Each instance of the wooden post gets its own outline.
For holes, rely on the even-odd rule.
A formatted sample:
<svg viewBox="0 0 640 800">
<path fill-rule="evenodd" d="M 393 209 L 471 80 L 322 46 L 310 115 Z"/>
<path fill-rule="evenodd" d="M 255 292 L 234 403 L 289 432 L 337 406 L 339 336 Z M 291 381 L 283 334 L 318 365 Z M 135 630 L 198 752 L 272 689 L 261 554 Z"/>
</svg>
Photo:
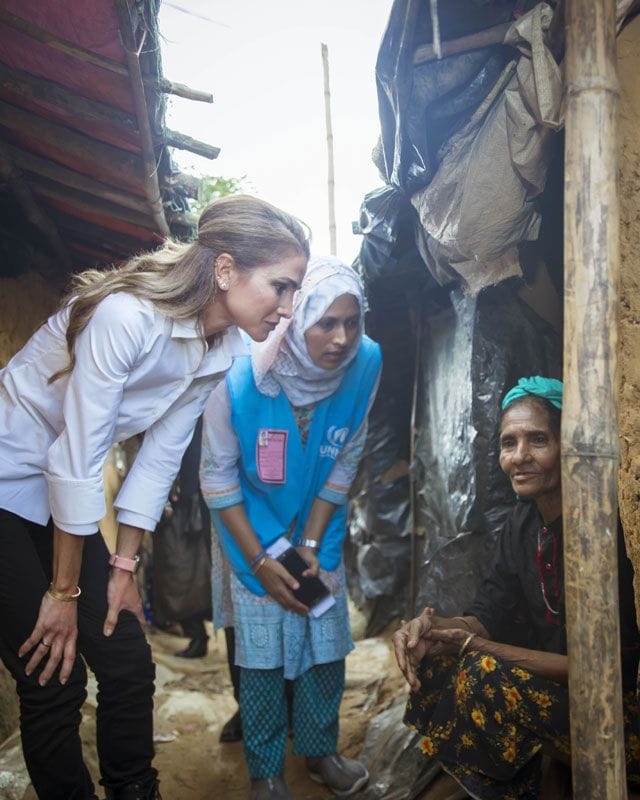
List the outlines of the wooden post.
<svg viewBox="0 0 640 800">
<path fill-rule="evenodd" d="M 126 58 L 140 138 L 144 170 L 143 176 L 145 191 L 151 212 L 158 229 L 167 238 L 171 233 L 165 216 L 162 198 L 157 175 L 157 165 L 153 142 L 145 91 L 139 56 L 139 52 L 129 0 L 116 0 L 116 8 L 118 15 L 121 36 Z"/>
<path fill-rule="evenodd" d="M 616 478 L 619 459 L 616 412 L 616 376 L 618 273 L 617 131 L 616 118 L 618 97 L 615 52 L 615 0 L 566 0 L 566 139 L 564 249 L 565 253 L 564 389 L 562 436 L 562 463 L 566 609 L 567 613 L 570 705 L 574 796 L 591 800 L 620 800 L 627 797 L 622 715 L 617 576 L 617 507 Z"/>
<path fill-rule="evenodd" d="M 419 560 L 422 556 L 424 548 L 423 539 L 418 524 L 419 500 L 419 493 L 416 475 L 416 454 L 419 435 L 418 422 L 418 402 L 422 395 L 419 385 L 422 373 L 422 348 L 424 332 L 424 325 L 422 307 L 419 305 L 415 321 L 416 343 L 411 410 L 410 433 L 410 453 L 409 490 L 411 527 L 410 548 L 409 618 L 419 613 L 416 607 L 419 587 Z"/>
<path fill-rule="evenodd" d="M 323 67 L 325 116 L 328 163 L 328 199 L 329 221 L 330 247 L 330 254 L 335 256 L 337 252 L 336 221 L 335 216 L 335 188 L 334 165 L 333 136 L 332 129 L 328 49 L 327 44 L 321 43 L 321 51 Z"/>
<path fill-rule="evenodd" d="M 164 144 L 172 147 L 189 151 L 197 154 L 209 159 L 213 159 L 217 158 L 220 152 L 220 148 L 203 142 L 185 134 L 165 128 L 162 139 Z"/>
<path fill-rule="evenodd" d="M 439 57 L 435 42 L 421 45 L 416 47 L 413 57 L 413 64 L 417 65 L 436 60 L 440 57 L 444 57 L 502 43 L 505 35 L 513 23 L 507 22 L 456 39 L 438 42 L 440 55 Z"/>
</svg>

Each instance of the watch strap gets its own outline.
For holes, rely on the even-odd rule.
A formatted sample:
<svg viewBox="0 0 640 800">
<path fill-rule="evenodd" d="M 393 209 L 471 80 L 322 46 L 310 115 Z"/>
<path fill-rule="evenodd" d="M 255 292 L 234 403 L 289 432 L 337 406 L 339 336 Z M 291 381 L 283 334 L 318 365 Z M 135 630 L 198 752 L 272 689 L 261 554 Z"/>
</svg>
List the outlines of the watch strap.
<svg viewBox="0 0 640 800">
<path fill-rule="evenodd" d="M 300 542 L 300 546 L 307 547 L 314 550 L 319 549 L 320 545 L 318 541 L 313 539 L 303 538 Z"/>
<path fill-rule="evenodd" d="M 141 558 L 137 555 L 133 558 L 129 558 L 121 556 L 113 552 L 109 559 L 109 564 L 114 567 L 133 573 L 137 571 L 140 559 Z"/>
</svg>

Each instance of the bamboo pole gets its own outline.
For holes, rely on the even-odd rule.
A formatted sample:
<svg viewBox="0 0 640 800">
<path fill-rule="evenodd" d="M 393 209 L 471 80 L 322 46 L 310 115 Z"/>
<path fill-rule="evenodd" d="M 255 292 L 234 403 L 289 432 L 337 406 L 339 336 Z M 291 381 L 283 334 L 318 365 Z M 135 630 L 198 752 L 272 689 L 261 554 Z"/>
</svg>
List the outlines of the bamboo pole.
<svg viewBox="0 0 640 800">
<path fill-rule="evenodd" d="M 625 764 L 621 693 L 617 572 L 617 511 L 616 478 L 619 457 L 616 418 L 616 376 L 618 276 L 618 209 L 616 179 L 617 111 L 618 95 L 615 62 L 615 0 L 566 0 L 567 47 L 566 62 L 565 270 L 564 387 L 562 447 L 563 511 L 565 538 L 565 580 L 574 797 L 598 800 L 620 800 L 626 797 Z"/>
<path fill-rule="evenodd" d="M 165 236 L 170 236 L 170 230 L 166 219 L 158 180 L 156 159 L 139 56 L 139 49 L 136 42 L 129 0 L 115 0 L 122 42 L 124 47 L 140 137 L 144 169 L 143 176 L 145 191 L 152 215 L 159 231 Z"/>
<path fill-rule="evenodd" d="M 416 48 L 413 55 L 413 64 L 416 65 L 436 60 L 440 58 L 485 47 L 502 43 L 505 35 L 511 26 L 512 22 L 507 22 L 456 39 L 439 41 L 439 55 L 435 43 L 421 45 Z"/>
<path fill-rule="evenodd" d="M 98 54 L 53 34 L 32 22 L 19 17 L 0 7 L 0 22 L 30 38 L 73 58 L 125 77 L 129 74 L 126 66 L 115 60 Z M 144 75 L 143 80 L 146 86 L 165 93 L 172 94 L 191 100 L 212 103 L 214 98 L 211 93 L 191 88 L 183 84 L 173 82 L 161 77 L 156 79 Z"/>
<path fill-rule="evenodd" d="M 148 78 L 144 78 L 145 86 L 153 85 L 157 90 L 167 94 L 172 94 L 189 100 L 209 103 L 213 103 L 213 94 L 207 91 L 195 89 L 184 84 L 168 80 L 162 77 L 155 81 Z"/>
<path fill-rule="evenodd" d="M 325 117 L 328 164 L 328 203 L 330 246 L 330 254 L 335 256 L 337 252 L 336 221 L 335 214 L 335 179 L 334 160 L 330 86 L 328 47 L 322 42 L 321 49 L 323 68 Z"/>
<path fill-rule="evenodd" d="M 410 574 L 409 597 L 409 616 L 415 616 L 418 612 L 416 607 L 419 585 L 419 559 L 422 555 L 422 551 L 419 546 L 422 542 L 421 532 L 418 528 L 419 495 L 417 481 L 417 445 L 419 433 L 418 426 L 418 404 L 420 396 L 419 384 L 422 367 L 423 318 L 421 304 L 417 312 L 417 318 L 415 322 L 416 338 L 416 345 L 411 408 L 410 435 L 410 462 L 409 481 L 410 489 L 409 493 L 410 505 L 411 533 L 410 538 Z"/>
<path fill-rule="evenodd" d="M 112 124 L 138 134 L 136 117 L 122 110 L 98 101 L 88 99 L 51 80 L 34 76 L 17 69 L 11 69 L 0 63 L 0 87 L 25 97 L 40 100 L 56 106 L 79 119 L 94 122 Z M 182 133 L 165 128 L 158 143 L 189 151 L 214 160 L 220 154 L 220 148 L 206 143 Z"/>
<path fill-rule="evenodd" d="M 209 159 L 213 159 L 217 158 L 220 152 L 220 148 L 209 144 L 182 133 L 169 129 L 165 129 L 162 139 L 165 145 L 195 153 Z"/>
</svg>

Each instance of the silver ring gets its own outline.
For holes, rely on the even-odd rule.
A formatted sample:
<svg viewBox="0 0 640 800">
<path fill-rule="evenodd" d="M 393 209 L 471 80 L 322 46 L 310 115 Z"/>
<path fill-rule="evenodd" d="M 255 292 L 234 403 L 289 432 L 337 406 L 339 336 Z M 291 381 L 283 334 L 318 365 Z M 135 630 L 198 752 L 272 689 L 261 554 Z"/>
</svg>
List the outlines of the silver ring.
<svg viewBox="0 0 640 800">
<path fill-rule="evenodd" d="M 46 648 L 49 649 L 51 648 L 51 644 L 47 644 L 47 643 L 43 641 L 45 640 L 41 640 L 40 644 Z"/>
</svg>

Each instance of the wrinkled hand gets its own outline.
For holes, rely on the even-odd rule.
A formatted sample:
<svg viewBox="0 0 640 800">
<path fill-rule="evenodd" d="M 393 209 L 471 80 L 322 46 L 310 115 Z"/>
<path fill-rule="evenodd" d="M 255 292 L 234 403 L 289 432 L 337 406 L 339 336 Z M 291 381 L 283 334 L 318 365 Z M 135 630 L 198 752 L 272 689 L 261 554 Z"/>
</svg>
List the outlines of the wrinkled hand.
<svg viewBox="0 0 640 800">
<path fill-rule="evenodd" d="M 77 633 L 77 603 L 56 600 L 46 592 L 42 600 L 36 624 L 30 636 L 21 646 L 18 652 L 19 658 L 34 650 L 25 668 L 26 675 L 30 675 L 43 660 L 47 659 L 38 681 L 41 687 L 46 685 L 62 660 L 59 679 L 61 684 L 65 684 L 69 677 L 75 660 Z"/>
<path fill-rule="evenodd" d="M 280 562 L 274 559 L 268 558 L 256 575 L 269 595 L 284 608 L 305 616 L 309 609 L 295 598 L 291 590 L 299 588 L 299 583 Z"/>
<path fill-rule="evenodd" d="M 399 667 L 409 685 L 412 692 L 417 691 L 421 685 L 416 673 L 417 668 L 422 660 L 434 647 L 427 637 L 432 628 L 431 618 L 434 614 L 434 608 L 426 607 L 420 616 L 407 622 L 403 620 L 400 628 L 392 637 L 396 659 Z"/>
<path fill-rule="evenodd" d="M 114 567 L 111 571 L 107 587 L 107 598 L 108 610 L 103 629 L 104 636 L 110 636 L 115 628 L 121 610 L 127 610 L 133 613 L 143 627 L 145 623 L 141 600 L 135 580 L 131 572 Z"/>
<path fill-rule="evenodd" d="M 426 633 L 428 640 L 439 646 L 439 653 L 446 655 L 457 655 L 470 634 L 469 629 L 455 628 L 449 628 L 447 629 L 433 629 Z M 475 642 L 478 637 L 475 635 L 471 643 Z"/>
<path fill-rule="evenodd" d="M 319 573 L 320 565 L 314 549 L 309 547 L 299 545 L 295 548 L 310 567 L 302 573 L 305 576 L 317 576 Z"/>
</svg>

